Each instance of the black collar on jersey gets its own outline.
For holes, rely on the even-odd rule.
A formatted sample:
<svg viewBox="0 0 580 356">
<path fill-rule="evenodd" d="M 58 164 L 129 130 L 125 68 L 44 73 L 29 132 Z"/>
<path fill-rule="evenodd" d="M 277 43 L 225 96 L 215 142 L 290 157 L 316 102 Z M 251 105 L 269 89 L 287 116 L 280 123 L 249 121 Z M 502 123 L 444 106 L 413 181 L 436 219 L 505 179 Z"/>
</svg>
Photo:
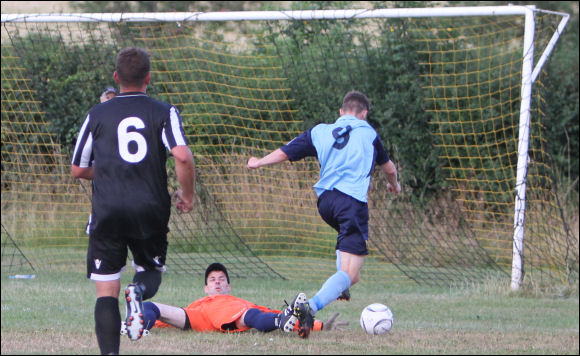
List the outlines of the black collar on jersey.
<svg viewBox="0 0 580 356">
<path fill-rule="evenodd" d="M 124 92 L 117 95 L 118 96 L 130 96 L 141 95 L 146 96 L 147 94 L 143 92 L 135 91 L 131 91 L 133 92 Z"/>
</svg>

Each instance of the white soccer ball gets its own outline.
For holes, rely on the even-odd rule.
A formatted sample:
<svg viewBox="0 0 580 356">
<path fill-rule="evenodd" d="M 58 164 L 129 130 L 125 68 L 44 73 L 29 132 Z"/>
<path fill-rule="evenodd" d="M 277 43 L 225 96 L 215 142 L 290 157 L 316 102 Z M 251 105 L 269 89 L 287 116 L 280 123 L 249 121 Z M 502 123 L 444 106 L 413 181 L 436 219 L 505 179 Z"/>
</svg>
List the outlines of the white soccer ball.
<svg viewBox="0 0 580 356">
<path fill-rule="evenodd" d="M 361 314 L 360 321 L 361 326 L 368 334 L 372 334 L 377 335 L 386 333 L 391 330 L 394 320 L 393 314 L 391 310 L 385 305 L 378 303 L 373 303 L 364 308 Z"/>
</svg>

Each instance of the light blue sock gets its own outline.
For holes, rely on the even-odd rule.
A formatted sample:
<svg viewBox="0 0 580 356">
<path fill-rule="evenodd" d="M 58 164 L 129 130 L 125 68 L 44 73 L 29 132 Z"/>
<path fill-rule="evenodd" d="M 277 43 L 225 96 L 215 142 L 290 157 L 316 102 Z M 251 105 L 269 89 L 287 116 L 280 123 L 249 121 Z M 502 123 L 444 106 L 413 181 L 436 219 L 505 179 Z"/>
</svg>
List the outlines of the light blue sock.
<svg viewBox="0 0 580 356">
<path fill-rule="evenodd" d="M 309 304 L 313 314 L 314 314 L 336 299 L 344 290 L 350 287 L 351 281 L 349 275 L 345 272 L 341 270 L 337 272 L 333 275 L 324 283 L 322 287 L 314 297 L 309 300 Z"/>
<path fill-rule="evenodd" d="M 336 265 L 337 271 L 340 271 L 341 269 L 341 263 L 340 250 L 336 250 L 336 254 L 337 256 L 336 261 Z"/>
</svg>

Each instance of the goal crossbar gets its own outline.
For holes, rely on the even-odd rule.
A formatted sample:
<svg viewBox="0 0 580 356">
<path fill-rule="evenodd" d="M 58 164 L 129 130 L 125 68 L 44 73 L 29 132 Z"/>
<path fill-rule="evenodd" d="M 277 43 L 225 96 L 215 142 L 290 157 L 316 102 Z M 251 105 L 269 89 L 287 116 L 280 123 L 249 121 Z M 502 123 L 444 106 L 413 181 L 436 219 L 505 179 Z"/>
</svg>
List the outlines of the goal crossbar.
<svg viewBox="0 0 580 356">
<path fill-rule="evenodd" d="M 253 11 L 213 12 L 185 12 L 163 13 L 93 13 L 47 14 L 2 14 L 2 22 L 127 22 L 166 21 L 170 22 L 177 21 L 241 21 L 264 20 L 303 20 L 342 19 L 426 17 L 488 16 L 503 16 L 524 15 L 531 10 L 535 10 L 534 6 L 484 6 L 480 7 L 456 7 L 434 8 L 409 8 L 342 10 Z"/>
</svg>

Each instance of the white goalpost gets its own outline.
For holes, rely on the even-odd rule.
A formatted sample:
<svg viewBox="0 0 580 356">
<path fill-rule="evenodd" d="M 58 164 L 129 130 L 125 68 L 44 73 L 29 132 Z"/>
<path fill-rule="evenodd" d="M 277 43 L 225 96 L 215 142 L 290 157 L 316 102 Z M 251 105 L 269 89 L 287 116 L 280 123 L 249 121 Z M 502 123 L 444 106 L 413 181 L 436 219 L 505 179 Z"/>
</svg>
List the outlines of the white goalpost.
<svg viewBox="0 0 580 356">
<path fill-rule="evenodd" d="M 415 8 L 327 10 L 277 11 L 208 12 L 158 13 L 86 13 L 54 14 L 1 14 L 2 24 L 24 22 L 28 23 L 107 22 L 119 23 L 128 22 L 174 22 L 178 23 L 195 22 L 244 21 L 302 21 L 380 18 L 388 19 L 399 18 L 460 17 L 523 16 L 524 22 L 523 50 L 521 60 L 521 84 L 517 152 L 517 171 L 514 186 L 515 209 L 513 213 L 513 242 L 511 266 L 511 288 L 514 292 L 519 289 L 522 282 L 524 267 L 523 253 L 524 249 L 526 211 L 526 191 L 529 156 L 529 144 L 532 97 L 532 88 L 534 83 L 555 46 L 569 19 L 569 15 L 564 13 L 553 13 L 563 17 L 546 47 L 540 49 L 542 55 L 534 67 L 534 53 L 535 17 L 538 12 L 546 12 L 533 6 L 510 6 Z"/>
</svg>

